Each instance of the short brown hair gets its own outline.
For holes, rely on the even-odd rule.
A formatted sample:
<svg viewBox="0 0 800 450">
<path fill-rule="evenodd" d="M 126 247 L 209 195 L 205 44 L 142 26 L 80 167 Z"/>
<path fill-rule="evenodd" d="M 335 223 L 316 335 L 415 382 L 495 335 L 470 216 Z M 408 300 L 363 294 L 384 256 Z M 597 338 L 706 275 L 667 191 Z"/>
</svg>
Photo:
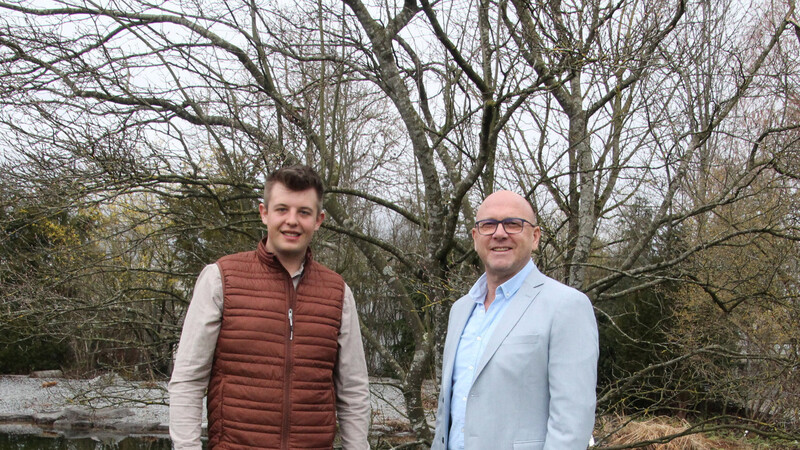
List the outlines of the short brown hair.
<svg viewBox="0 0 800 450">
<path fill-rule="evenodd" d="M 314 169 L 306 165 L 296 164 L 278 169 L 267 176 L 264 189 L 264 205 L 268 206 L 269 199 L 272 186 L 276 183 L 280 183 L 290 190 L 298 192 L 313 188 L 316 192 L 318 200 L 318 215 L 322 210 L 322 201 L 324 190 L 321 178 Z"/>
</svg>

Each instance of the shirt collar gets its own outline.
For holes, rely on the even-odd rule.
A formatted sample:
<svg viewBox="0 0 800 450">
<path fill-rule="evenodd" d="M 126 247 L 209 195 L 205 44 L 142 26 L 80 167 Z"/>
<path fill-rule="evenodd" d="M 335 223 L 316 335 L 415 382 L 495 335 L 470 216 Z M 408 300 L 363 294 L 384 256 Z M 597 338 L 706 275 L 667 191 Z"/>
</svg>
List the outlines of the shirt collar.
<svg viewBox="0 0 800 450">
<path fill-rule="evenodd" d="M 529 260 L 525 266 L 510 279 L 505 282 L 498 287 L 499 293 L 504 297 L 510 299 L 515 295 L 522 285 L 529 274 L 533 271 L 534 267 L 533 261 Z M 487 281 L 486 280 L 487 276 L 485 272 L 471 288 L 468 294 L 476 303 L 483 304 L 485 300 L 488 289 Z"/>
<path fill-rule="evenodd" d="M 297 271 L 293 274 L 291 274 L 291 278 L 296 279 L 300 277 L 303 274 L 304 270 L 305 262 L 303 262 Z"/>
</svg>

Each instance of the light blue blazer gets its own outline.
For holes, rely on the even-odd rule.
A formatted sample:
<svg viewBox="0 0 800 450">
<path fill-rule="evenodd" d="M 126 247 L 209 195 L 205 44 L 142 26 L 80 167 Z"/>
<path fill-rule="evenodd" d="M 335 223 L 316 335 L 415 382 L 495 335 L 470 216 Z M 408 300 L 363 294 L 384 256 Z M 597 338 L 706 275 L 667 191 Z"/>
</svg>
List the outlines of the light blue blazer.
<svg viewBox="0 0 800 450">
<path fill-rule="evenodd" d="M 465 427 L 465 450 L 503 450 L 507 449 L 586 450 L 594 425 L 596 395 L 596 380 L 598 353 L 598 331 L 592 305 L 585 294 L 545 276 L 535 267 L 510 303 L 496 327 L 478 364 L 474 382 L 467 401 Z M 472 298 L 465 296 L 458 300 L 451 309 L 443 355 L 442 380 L 432 450 L 447 449 L 453 366 L 460 337 L 475 304 Z"/>
</svg>

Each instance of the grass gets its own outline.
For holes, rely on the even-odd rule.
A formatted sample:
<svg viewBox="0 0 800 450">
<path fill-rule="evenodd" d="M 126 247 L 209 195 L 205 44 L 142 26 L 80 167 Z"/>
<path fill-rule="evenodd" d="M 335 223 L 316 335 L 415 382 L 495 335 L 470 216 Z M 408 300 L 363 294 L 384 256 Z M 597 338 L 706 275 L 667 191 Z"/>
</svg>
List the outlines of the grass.
<svg viewBox="0 0 800 450">
<path fill-rule="evenodd" d="M 659 439 L 663 437 L 680 433 L 686 430 L 689 426 L 687 422 L 663 417 L 655 417 L 647 420 L 626 422 L 625 418 L 616 418 L 601 425 L 606 432 L 617 430 L 609 438 L 602 442 L 603 446 L 615 446 Z M 711 440 L 701 435 L 694 434 L 676 438 L 667 443 L 661 444 L 651 444 L 641 448 L 648 450 L 712 450 L 716 448 Z"/>
<path fill-rule="evenodd" d="M 681 433 L 689 428 L 690 424 L 684 420 L 666 417 L 654 417 L 644 420 L 633 421 L 623 417 L 601 419 L 596 435 L 611 435 L 598 444 L 597 449 L 615 446 L 622 446 L 639 442 L 658 440 L 664 437 Z M 789 442 L 779 442 L 769 441 L 750 434 L 735 432 L 729 432 L 712 435 L 700 434 L 693 434 L 679 437 L 665 443 L 654 443 L 638 448 L 647 450 L 779 450 L 800 449 L 800 444 Z"/>
</svg>

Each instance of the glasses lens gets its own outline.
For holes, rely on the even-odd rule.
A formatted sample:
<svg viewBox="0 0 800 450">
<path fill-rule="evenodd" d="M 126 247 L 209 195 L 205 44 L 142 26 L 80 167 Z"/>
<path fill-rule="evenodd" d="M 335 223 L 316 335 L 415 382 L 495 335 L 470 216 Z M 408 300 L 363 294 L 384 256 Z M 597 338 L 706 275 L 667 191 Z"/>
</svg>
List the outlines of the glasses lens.
<svg viewBox="0 0 800 450">
<path fill-rule="evenodd" d="M 491 220 L 485 220 L 477 223 L 477 227 L 480 234 L 487 235 L 492 234 L 497 230 L 498 222 Z"/>
<path fill-rule="evenodd" d="M 507 219 L 503 221 L 503 225 L 506 232 L 510 234 L 515 234 L 521 232 L 525 223 L 519 219 Z"/>
</svg>

